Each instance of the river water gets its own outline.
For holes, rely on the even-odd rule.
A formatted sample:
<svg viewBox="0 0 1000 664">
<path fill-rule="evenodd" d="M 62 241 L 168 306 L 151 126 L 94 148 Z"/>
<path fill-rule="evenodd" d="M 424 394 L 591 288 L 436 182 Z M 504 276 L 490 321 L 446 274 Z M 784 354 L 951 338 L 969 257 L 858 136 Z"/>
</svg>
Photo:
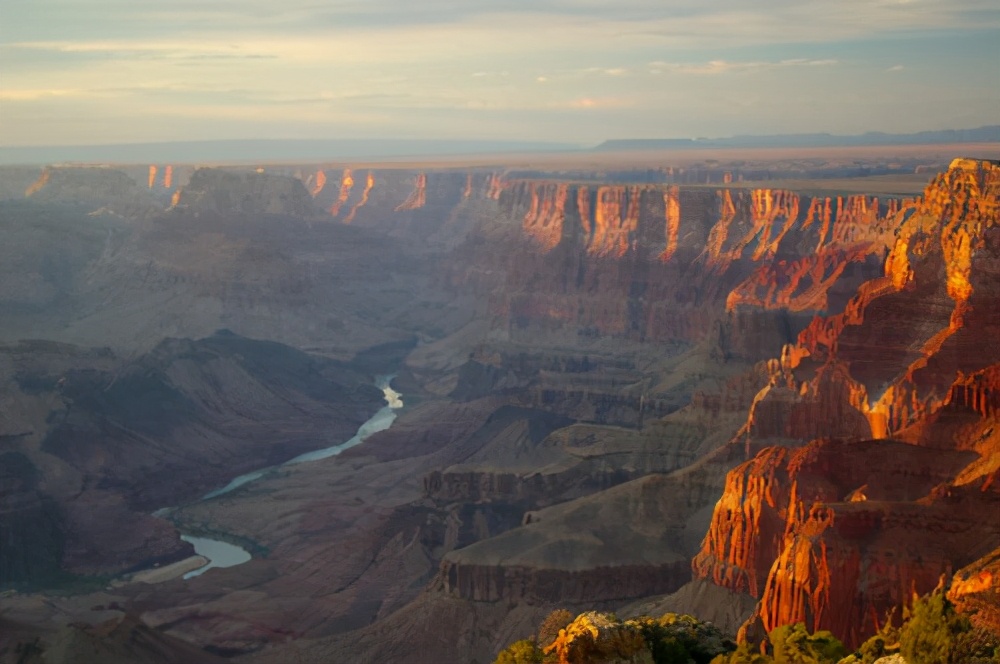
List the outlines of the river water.
<svg viewBox="0 0 1000 664">
<path fill-rule="evenodd" d="M 390 383 L 395 375 L 379 376 L 375 385 L 382 389 L 386 405 L 360 426 L 356 434 L 351 438 L 343 443 L 302 454 L 278 466 L 271 466 L 236 477 L 222 488 L 211 491 L 202 497 L 201 501 L 212 499 L 225 494 L 254 481 L 282 467 L 324 459 L 338 454 L 361 443 L 373 434 L 390 428 L 397 415 L 397 411 L 403 407 L 402 395 L 391 387 Z M 223 541 L 183 534 L 181 539 L 192 544 L 196 553 L 210 560 L 207 564 L 184 575 L 184 579 L 193 578 L 214 567 L 222 568 L 235 566 L 251 560 L 251 554 L 241 547 Z"/>
</svg>

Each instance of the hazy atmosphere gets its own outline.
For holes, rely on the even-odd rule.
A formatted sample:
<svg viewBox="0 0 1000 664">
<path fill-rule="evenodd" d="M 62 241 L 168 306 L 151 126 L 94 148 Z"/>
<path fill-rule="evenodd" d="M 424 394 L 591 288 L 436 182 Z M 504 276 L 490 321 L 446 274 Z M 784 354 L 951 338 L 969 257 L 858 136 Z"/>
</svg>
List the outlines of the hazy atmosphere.
<svg viewBox="0 0 1000 664">
<path fill-rule="evenodd" d="M 630 0 L 615 3 L 565 0 L 478 2 L 438 0 L 416 4 L 394 0 L 314 2 L 310 0 L 141 3 L 112 0 L 6 0 L 0 30 L 0 146 L 246 138 L 416 138 L 541 140 L 591 145 L 608 138 L 722 136 L 745 133 L 913 131 L 994 124 L 1000 99 L 998 56 L 1000 9 L 994 0 L 772 1 L 762 3 Z"/>
</svg>

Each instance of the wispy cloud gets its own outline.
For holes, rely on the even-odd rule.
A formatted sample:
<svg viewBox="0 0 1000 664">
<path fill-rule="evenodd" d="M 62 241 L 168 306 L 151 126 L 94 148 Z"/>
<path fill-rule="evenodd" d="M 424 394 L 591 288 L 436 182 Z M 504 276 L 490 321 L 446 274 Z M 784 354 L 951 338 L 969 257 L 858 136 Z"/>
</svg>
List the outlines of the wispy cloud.
<svg viewBox="0 0 1000 664">
<path fill-rule="evenodd" d="M 0 89 L 0 101 L 16 102 L 35 101 L 48 98 L 67 97 L 79 96 L 87 94 L 87 92 L 79 89 Z"/>
<path fill-rule="evenodd" d="M 658 74 L 669 72 L 676 72 L 686 74 L 707 74 L 711 75 L 735 72 L 750 72 L 768 69 L 777 69 L 789 67 L 812 67 L 837 65 L 838 61 L 834 59 L 815 59 L 796 58 L 777 61 L 735 61 L 717 60 L 701 63 L 677 63 L 661 61 L 649 62 L 649 73 Z"/>
<path fill-rule="evenodd" d="M 587 96 L 551 105 L 556 108 L 583 109 L 620 109 L 627 108 L 634 105 L 633 101 L 628 99 L 615 97 L 591 97 Z"/>
<path fill-rule="evenodd" d="M 50 142 L 81 124 L 74 119 L 87 113 L 87 140 L 104 140 L 125 131 L 128 114 L 135 117 L 133 130 L 153 140 L 173 126 L 196 127 L 201 116 L 230 132 L 307 125 L 355 134 L 375 122 L 424 135 L 562 132 L 549 138 L 574 138 L 580 132 L 606 136 L 621 132 L 655 135 L 665 131 L 708 135 L 781 129 L 838 131 L 895 128 L 903 109 L 911 122 L 935 126 L 954 121 L 942 104 L 924 103 L 918 113 L 901 98 L 913 92 L 900 87 L 912 77 L 883 75 L 903 69 L 892 61 L 865 61 L 864 48 L 892 39 L 893 57 L 954 100 L 974 118 L 993 119 L 1000 93 L 979 83 L 991 75 L 1000 41 L 1000 9 L 995 0 L 771 0 L 765 5 L 733 0 L 618 0 L 614 3 L 589 0 L 494 0 L 487 4 L 462 0 L 282 0 L 173 0 L 169 4 L 115 0 L 32 0 L 5 4 L 0 42 L 0 99 L 5 103 L 0 143 Z M 758 89 L 763 80 L 782 81 L 781 103 Z M 970 53 L 964 30 L 980 35 L 980 52 Z M 849 107 L 837 89 L 857 95 Z M 928 72 L 930 58 L 940 57 L 943 64 Z"/>
</svg>

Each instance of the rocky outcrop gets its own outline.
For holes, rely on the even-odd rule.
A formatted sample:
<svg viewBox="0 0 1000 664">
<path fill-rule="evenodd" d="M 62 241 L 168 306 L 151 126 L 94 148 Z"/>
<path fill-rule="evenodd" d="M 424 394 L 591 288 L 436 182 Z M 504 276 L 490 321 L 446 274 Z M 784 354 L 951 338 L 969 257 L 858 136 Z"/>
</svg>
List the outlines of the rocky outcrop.
<svg viewBox="0 0 1000 664">
<path fill-rule="evenodd" d="M 185 208 L 192 212 L 226 214 L 232 213 L 290 215 L 309 217 L 317 213 L 312 198 L 301 181 L 291 177 L 276 175 L 261 171 L 242 172 L 217 169 L 202 168 L 196 171 L 174 200 L 174 206 Z"/>
<path fill-rule="evenodd" d="M 523 567 L 514 565 L 492 566 L 475 566 L 463 565 L 450 559 L 444 559 L 437 583 L 441 591 L 462 599 L 479 602 L 498 602 L 538 604 L 579 603 L 595 602 L 600 603 L 622 601 L 655 594 L 661 594 L 674 591 L 690 579 L 690 569 L 682 562 L 657 566 L 643 564 L 612 566 L 574 570 L 568 569 Z"/>
<path fill-rule="evenodd" d="M 327 182 L 326 172 L 319 168 L 314 175 L 311 175 L 306 178 L 305 183 L 309 188 L 310 194 L 315 199 L 323 190 Z"/>
<path fill-rule="evenodd" d="M 121 170 L 102 167 L 46 167 L 24 193 L 25 197 L 36 203 L 55 204 L 81 208 L 89 212 L 102 212 L 127 217 L 142 217 L 158 208 L 150 192 Z"/>
<path fill-rule="evenodd" d="M 931 449 L 887 441 L 844 443 L 818 441 L 799 449 L 769 448 L 730 473 L 701 551 L 693 562 L 695 576 L 761 599 L 761 614 L 767 631 L 781 625 L 804 621 L 810 630 L 829 629 L 856 643 L 875 630 L 887 611 L 907 600 L 913 588 L 921 595 L 933 589 L 942 573 L 951 573 L 965 559 L 974 558 L 984 535 L 987 542 L 1000 536 L 1000 529 L 983 531 L 982 518 L 995 506 L 996 499 L 971 499 L 960 512 L 949 513 L 958 506 L 958 495 L 950 489 L 951 505 L 941 504 L 931 495 L 977 458 L 974 453 Z M 939 533 L 937 547 L 925 540 L 929 531 Z M 913 547 L 900 547 L 900 540 L 913 542 Z"/>
<path fill-rule="evenodd" d="M 162 179 L 158 178 L 160 171 L 157 165 L 150 165 L 149 169 L 147 186 L 151 190 L 155 188 L 159 179 L 159 186 L 166 190 L 173 190 L 174 186 L 174 167 L 168 164 L 163 167 L 162 175 Z"/>
<path fill-rule="evenodd" d="M 1000 542 L 1000 494 L 996 490 L 998 450 L 996 388 L 1000 319 L 996 319 L 1000 277 L 1000 164 L 956 159 L 949 171 L 931 181 L 924 196 L 897 213 L 895 238 L 887 256 L 883 276 L 863 284 L 841 314 L 815 320 L 769 364 L 770 382 L 756 397 L 741 437 L 749 450 L 767 441 L 795 444 L 822 437 L 799 449 L 770 447 L 731 472 L 701 550 L 692 563 L 695 576 L 760 599 L 756 616 L 765 630 L 802 621 L 810 630 L 829 629 L 848 644 L 857 644 L 876 631 L 886 612 L 908 601 L 912 592 L 925 593 L 966 565 L 973 566 L 955 577 L 953 595 L 976 597 L 995 585 L 984 561 Z"/>
<path fill-rule="evenodd" d="M 338 216 L 342 207 L 349 197 L 353 188 L 354 184 L 353 174 L 351 168 L 345 168 L 342 175 L 340 188 L 338 198 L 329 208 L 329 214 L 334 217 Z"/>
<path fill-rule="evenodd" d="M 946 597 L 956 605 L 956 609 L 970 616 L 974 625 L 995 633 L 1000 633 L 1000 549 L 996 549 L 968 566 L 957 571 L 954 576 Z"/>
<path fill-rule="evenodd" d="M 545 648 L 545 652 L 558 658 L 559 664 L 574 664 L 588 662 L 599 664 L 635 663 L 652 661 L 639 624 L 631 622 L 622 623 L 597 612 L 588 612 L 580 615 L 564 628 L 560 630 L 556 640 Z"/>
<path fill-rule="evenodd" d="M 761 394 L 749 419 L 749 433 L 756 437 L 779 436 L 804 439 L 822 436 L 885 437 L 918 422 L 946 404 L 955 376 L 974 373 L 1000 360 L 1000 348 L 982 341 L 1000 335 L 1000 321 L 990 313 L 996 307 L 1000 258 L 1000 219 L 996 211 L 1000 193 L 1000 166 L 957 160 L 951 170 L 935 179 L 922 199 L 900 214 L 898 237 L 885 262 L 884 275 L 861 285 L 840 315 L 814 319 L 775 364 L 770 388 Z M 824 425 L 841 422 L 841 429 L 824 433 Z"/>
<path fill-rule="evenodd" d="M 359 209 L 363 207 L 367 204 L 370 194 L 375 184 L 375 179 L 372 171 L 368 171 L 361 197 L 351 208 L 348 214 L 343 220 L 345 224 L 350 224 L 354 219 Z"/>
<path fill-rule="evenodd" d="M 423 173 L 418 173 L 415 179 L 414 189 L 404 202 L 397 207 L 395 211 L 414 210 L 422 208 L 426 203 L 427 176 Z"/>
</svg>

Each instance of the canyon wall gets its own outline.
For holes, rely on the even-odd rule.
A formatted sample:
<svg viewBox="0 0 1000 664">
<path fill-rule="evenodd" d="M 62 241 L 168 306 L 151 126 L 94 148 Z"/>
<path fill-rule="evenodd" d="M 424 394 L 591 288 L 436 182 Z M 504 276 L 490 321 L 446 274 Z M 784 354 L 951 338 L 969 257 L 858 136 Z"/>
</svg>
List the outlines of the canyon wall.
<svg viewBox="0 0 1000 664">
<path fill-rule="evenodd" d="M 1000 452 L 997 405 L 1000 325 L 1000 164 L 960 159 L 931 182 L 922 198 L 906 204 L 898 213 L 882 275 L 861 285 L 839 315 L 817 317 L 769 364 L 770 384 L 757 395 L 740 438 L 748 451 L 770 441 L 800 444 L 818 438 L 801 449 L 768 448 L 730 473 L 701 550 L 692 563 L 695 576 L 760 599 L 755 617 L 747 626 L 747 638 L 783 624 L 805 622 L 810 629 L 828 629 L 853 646 L 877 630 L 888 611 L 935 587 L 942 575 L 949 579 L 960 569 L 990 555 L 1000 542 L 997 456 Z M 997 584 L 987 573 L 971 581 L 956 577 L 955 595 L 983 593 Z"/>
<path fill-rule="evenodd" d="M 307 605 L 309 637 L 363 639 L 409 601 L 456 606 L 475 618 L 499 608 L 536 613 L 562 601 L 606 607 L 676 590 L 691 577 L 758 600 L 756 626 L 802 621 L 856 643 L 911 592 L 965 568 L 961 597 L 978 598 L 993 586 L 991 567 L 976 562 L 999 545 L 984 516 L 995 507 L 999 323 L 995 316 L 1000 275 L 996 165 L 961 161 L 914 200 L 856 195 L 814 197 L 778 188 L 689 188 L 661 180 L 646 184 L 526 177 L 483 170 L 423 170 L 340 166 L 185 170 L 158 165 L 119 175 L 50 168 L 31 187 L 27 201 L 62 203 L 88 187 L 140 197 L 153 209 L 148 233 L 94 248 L 82 282 L 150 289 L 198 293 L 185 315 L 225 301 L 233 310 L 205 321 L 231 320 L 266 337 L 303 333 L 293 342 L 347 359 L 360 349 L 404 336 L 417 345 L 397 377 L 417 404 L 406 423 L 337 460 L 343 486 L 271 484 L 200 512 L 223 530 L 273 545 L 272 556 L 226 574 L 264 577 L 278 607 Z M 116 388 L 102 391 L 107 374 L 68 377 L 77 416 L 45 436 L 45 453 L 101 477 L 99 442 L 126 459 L 126 474 L 106 480 L 138 484 L 139 452 L 150 433 L 118 411 L 109 417 L 84 399 L 87 388 L 123 405 L 141 387 L 161 395 L 164 408 L 212 423 L 235 407 L 203 384 L 233 387 L 245 361 L 175 340 L 122 371 Z M 191 601 L 183 610 L 149 605 L 168 628 L 240 650 L 283 639 L 298 618 L 274 609 L 248 618 L 243 601 L 206 579 L 227 611 L 212 618 L 222 625 L 255 625 L 247 641 L 207 633 Z M 244 408 L 230 418 L 242 422 L 287 409 L 248 381 Z M 306 391 L 283 400 L 322 417 L 332 410 Z M 171 497 L 161 477 L 152 489 L 128 499 L 147 507 Z M 499 643 L 486 634 L 463 635 L 465 652 L 486 653 Z M 43 514 L 34 484 L 18 485 L 27 517 Z M 210 435 L 193 423 L 171 429 L 177 440 L 201 441 Z M 70 547 L 67 560 L 79 569 L 97 569 L 84 549 Z M 94 431 L 106 421 L 128 431 L 102 441 Z M 261 438 L 250 438 L 257 455 L 278 454 Z M 405 588 L 389 588 L 389 569 L 406 577 Z M 291 522 L 308 526 L 293 542 L 285 528 Z M 183 475 L 191 492 L 210 478 Z M 284 490 L 302 494 L 286 504 L 272 499 Z M 345 541 L 359 545 L 347 560 L 338 558 Z M 201 357 L 211 367 L 197 370 L 189 356 Z M 100 289 L 101 306 L 116 299 Z M 457 429 L 444 446 L 441 430 Z"/>
</svg>

